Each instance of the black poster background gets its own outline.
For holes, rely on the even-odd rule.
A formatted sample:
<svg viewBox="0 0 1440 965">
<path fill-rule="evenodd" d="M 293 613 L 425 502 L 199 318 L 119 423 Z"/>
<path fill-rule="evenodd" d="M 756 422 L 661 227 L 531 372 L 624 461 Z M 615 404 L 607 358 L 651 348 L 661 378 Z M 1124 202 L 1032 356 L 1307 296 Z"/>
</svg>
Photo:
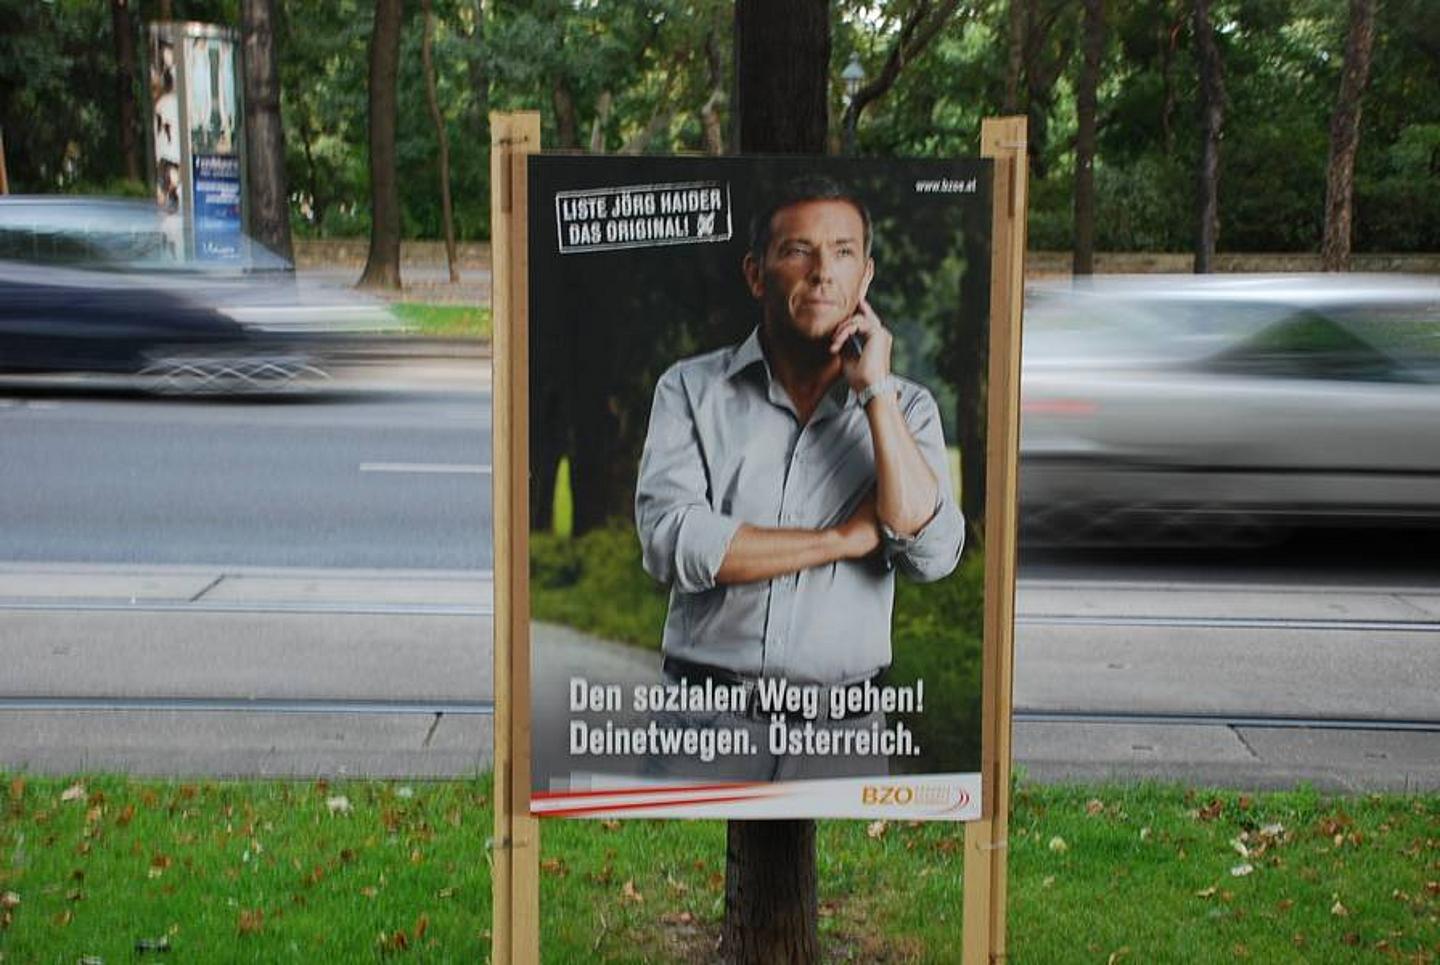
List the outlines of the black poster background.
<svg viewBox="0 0 1440 965">
<path fill-rule="evenodd" d="M 873 218 L 875 271 L 868 299 L 895 336 L 892 370 L 929 388 L 940 405 L 949 447 L 984 447 L 984 346 L 988 345 L 992 163 L 978 158 L 942 161 L 817 158 L 534 155 L 528 161 L 531 528 L 549 532 L 556 472 L 563 457 L 573 479 L 575 533 L 609 525 L 633 525 L 634 485 L 655 383 L 675 361 L 742 341 L 760 320 L 741 273 L 753 207 L 778 186 L 800 174 L 828 174 L 865 200 Z M 908 721 L 924 739 L 922 757 L 891 762 L 895 773 L 954 773 L 979 771 L 983 550 L 972 524 L 961 565 L 948 579 L 914 591 L 896 591 L 896 623 L 915 592 L 950 593 L 952 601 L 926 629 L 945 660 L 925 668 L 927 720 Z M 727 187 L 732 231 L 729 240 L 561 253 L 555 198 L 561 191 L 716 181 Z M 570 714 L 565 687 L 578 646 L 558 646 L 551 628 L 532 633 L 533 787 L 538 791 L 565 791 L 571 772 L 634 773 L 636 761 L 570 758 L 566 739 Z M 609 648 L 583 671 L 593 683 L 646 680 L 632 668 L 648 660 L 650 679 L 659 676 L 658 642 L 618 662 Z M 971 522 L 983 518 L 983 493 L 969 492 L 962 503 Z M 904 660 L 897 638 L 894 677 L 904 678 Z M 943 587 L 968 573 L 973 587 Z M 633 558 L 637 579 L 650 580 L 639 568 L 638 538 Z M 635 716 L 618 714 L 615 723 L 641 723 Z M 532 571 L 532 580 L 556 578 Z"/>
</svg>

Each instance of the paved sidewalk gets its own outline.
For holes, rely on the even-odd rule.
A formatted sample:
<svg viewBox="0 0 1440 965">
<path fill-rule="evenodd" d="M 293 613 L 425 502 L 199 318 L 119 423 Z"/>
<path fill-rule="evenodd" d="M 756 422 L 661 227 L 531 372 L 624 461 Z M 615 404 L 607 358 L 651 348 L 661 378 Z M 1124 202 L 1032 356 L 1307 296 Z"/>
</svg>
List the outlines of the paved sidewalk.
<svg viewBox="0 0 1440 965">
<path fill-rule="evenodd" d="M 493 577 L 478 571 L 400 571 L 0 563 L 0 651 L 7 665 L 0 693 L 0 768 L 55 773 L 99 769 L 151 774 L 444 776 L 470 774 L 491 762 Z M 1096 712 L 1119 707 L 1155 714 L 1207 711 L 1224 714 L 1440 719 L 1440 593 L 1428 587 L 1309 591 L 1255 586 L 1171 587 L 1029 582 L 1019 588 L 1016 706 L 1027 710 Z M 1021 719 L 1015 726 L 1016 761 L 1032 779 L 1158 779 L 1227 786 L 1283 787 L 1306 781 L 1326 790 L 1440 790 L 1440 734 L 1412 729 L 1287 727 L 1216 721 Z M 566 659 L 548 670 L 554 692 L 571 672 L 620 679 L 647 672 L 655 657 L 563 628 L 536 627 Z M 1215 613 L 1240 624 L 1216 628 Z M 1391 629 L 1360 633 L 1366 621 Z"/>
</svg>

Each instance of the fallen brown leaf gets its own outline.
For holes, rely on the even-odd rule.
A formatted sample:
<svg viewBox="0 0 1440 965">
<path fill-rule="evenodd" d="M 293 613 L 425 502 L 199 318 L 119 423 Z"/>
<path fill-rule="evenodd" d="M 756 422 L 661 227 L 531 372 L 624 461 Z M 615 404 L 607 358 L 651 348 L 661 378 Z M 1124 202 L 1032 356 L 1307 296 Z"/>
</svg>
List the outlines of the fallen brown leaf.
<svg viewBox="0 0 1440 965">
<path fill-rule="evenodd" d="M 627 880 L 622 887 L 622 900 L 638 903 L 644 903 L 644 897 L 636 889 L 633 880 Z"/>
<path fill-rule="evenodd" d="M 126 805 L 116 819 L 116 826 L 122 828 L 127 827 L 133 820 L 136 811 L 134 803 Z"/>
<path fill-rule="evenodd" d="M 607 831 L 618 831 L 621 826 L 621 822 L 618 820 L 610 819 L 601 821 L 601 827 Z"/>
<path fill-rule="evenodd" d="M 1224 807 L 1224 802 L 1217 798 L 1212 800 L 1205 806 L 1199 809 L 1196 814 L 1199 821 L 1206 822 L 1213 821 L 1219 817 L 1223 813 Z"/>
<path fill-rule="evenodd" d="M 16 777 L 11 781 L 9 791 L 11 800 L 18 802 L 23 798 L 27 784 L 26 780 L 22 777 Z"/>
<path fill-rule="evenodd" d="M 1218 887 L 1214 885 L 1196 892 L 1194 897 L 1205 898 L 1213 897 L 1218 892 Z"/>
<path fill-rule="evenodd" d="M 1339 901 L 1337 899 L 1330 909 L 1331 914 L 1338 917 L 1348 917 L 1350 913 L 1348 909 Z"/>
<path fill-rule="evenodd" d="M 428 930 L 429 924 L 429 919 L 427 914 L 421 913 L 418 917 L 415 925 L 413 929 L 415 939 L 418 943 L 422 939 Z"/>
<path fill-rule="evenodd" d="M 1094 816 L 1101 814 L 1104 810 L 1104 803 L 1098 799 L 1093 799 L 1088 801 L 1085 807 L 1087 815 Z"/>
<path fill-rule="evenodd" d="M 242 935 L 257 934 L 263 930 L 264 924 L 264 913 L 262 909 L 242 910 L 239 914 L 237 922 L 237 932 Z"/>
<path fill-rule="evenodd" d="M 13 891 L 7 891 L 0 895 L 0 909 L 7 911 L 11 910 L 20 906 L 21 902 L 21 898 L 19 894 Z"/>
<path fill-rule="evenodd" d="M 867 824 L 866 833 L 869 838 L 876 840 L 883 838 L 888 828 L 888 822 L 881 820 L 877 820 Z"/>
<path fill-rule="evenodd" d="M 544 859 L 540 864 L 541 870 L 547 873 L 560 877 L 564 876 L 569 872 L 563 860 L 558 858 Z"/>
<path fill-rule="evenodd" d="M 86 789 L 83 784 L 77 783 L 72 785 L 63 791 L 60 797 L 61 803 L 68 803 L 79 800 L 84 800 L 87 795 Z"/>
</svg>

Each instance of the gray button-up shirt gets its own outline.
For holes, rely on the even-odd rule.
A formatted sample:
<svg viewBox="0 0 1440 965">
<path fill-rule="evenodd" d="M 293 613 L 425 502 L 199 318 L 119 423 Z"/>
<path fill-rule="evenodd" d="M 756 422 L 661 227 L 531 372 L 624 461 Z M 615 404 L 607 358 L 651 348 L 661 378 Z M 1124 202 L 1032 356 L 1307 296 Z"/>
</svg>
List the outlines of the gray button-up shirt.
<svg viewBox="0 0 1440 965">
<path fill-rule="evenodd" d="M 771 377 L 756 331 L 742 344 L 682 361 L 668 370 L 658 382 L 637 483 L 636 516 L 646 572 L 672 587 L 662 645 L 667 655 L 723 668 L 748 678 L 767 676 L 820 684 L 848 683 L 868 678 L 890 664 L 894 569 L 922 582 L 941 579 L 957 566 L 965 529 L 952 489 L 938 408 L 931 394 L 919 385 L 897 378 L 900 411 L 939 483 L 939 507 L 917 535 L 903 539 L 887 533 L 880 552 L 862 560 L 844 560 L 761 582 L 717 586 L 715 577 L 739 525 L 821 529 L 846 521 L 876 482 L 874 455 L 868 418 L 845 381 L 839 381 L 803 427 L 784 388 Z"/>
</svg>

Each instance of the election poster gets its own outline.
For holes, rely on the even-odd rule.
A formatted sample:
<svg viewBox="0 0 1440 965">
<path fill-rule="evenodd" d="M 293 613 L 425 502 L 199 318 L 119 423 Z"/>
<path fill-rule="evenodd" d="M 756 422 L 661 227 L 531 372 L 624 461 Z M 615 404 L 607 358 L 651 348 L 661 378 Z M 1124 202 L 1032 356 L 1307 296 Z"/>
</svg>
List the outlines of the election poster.
<svg viewBox="0 0 1440 965">
<path fill-rule="evenodd" d="M 981 815 L 983 639 L 986 592 L 983 534 L 992 203 L 992 161 L 536 155 L 528 159 L 529 544 L 531 812 L 549 816 L 643 817 L 976 819 Z"/>
</svg>

